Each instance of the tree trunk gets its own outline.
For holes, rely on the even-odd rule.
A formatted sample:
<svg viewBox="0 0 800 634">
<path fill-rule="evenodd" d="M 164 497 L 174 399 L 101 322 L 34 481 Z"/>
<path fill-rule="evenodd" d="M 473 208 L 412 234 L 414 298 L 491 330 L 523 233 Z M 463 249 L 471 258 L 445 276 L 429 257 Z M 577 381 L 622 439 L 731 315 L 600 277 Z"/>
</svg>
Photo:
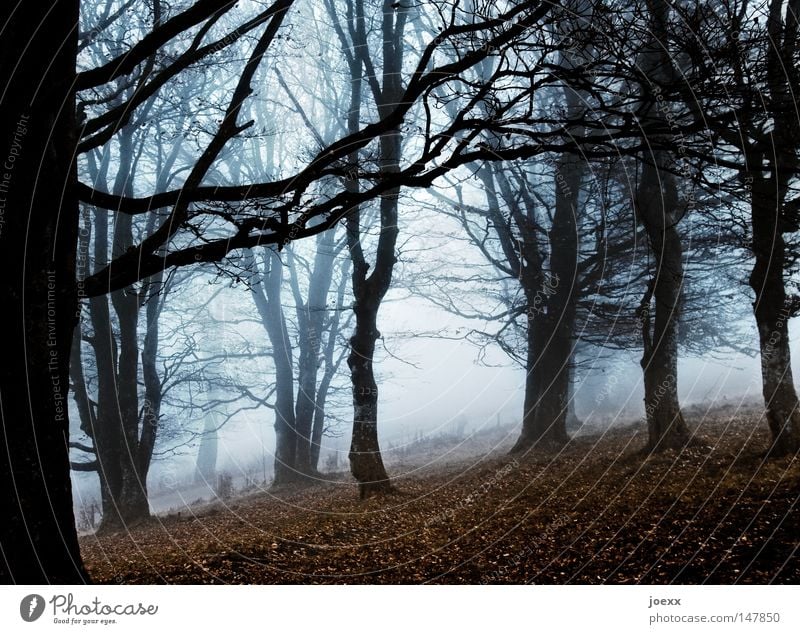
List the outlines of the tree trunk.
<svg viewBox="0 0 800 634">
<path fill-rule="evenodd" d="M 528 305 L 528 373 L 523 431 L 513 451 L 525 451 L 532 448 L 558 451 L 568 442 L 567 419 L 569 408 L 571 365 L 574 352 L 574 334 L 579 288 L 578 278 L 579 246 L 578 220 L 582 214 L 580 193 L 587 162 L 581 157 L 565 153 L 558 159 L 555 175 L 555 209 L 549 233 L 549 271 L 546 275 L 540 268 L 532 274 L 521 276 Z M 568 118 L 578 122 L 569 127 L 572 133 L 579 137 L 585 132 L 579 122 L 585 107 L 579 92 L 569 88 L 563 90 Z M 581 5 L 580 11 L 567 16 L 568 24 L 582 16 L 584 20 L 589 7 Z M 565 53 L 560 63 L 569 69 L 581 61 Z M 514 195 L 504 178 L 499 178 L 506 200 L 513 200 Z M 541 256 L 537 253 L 529 258 L 528 267 L 541 263 Z"/>
<path fill-rule="evenodd" d="M 380 197 L 380 229 L 373 270 L 370 275 L 361 242 L 360 211 L 358 207 L 350 210 L 346 220 L 348 245 L 353 266 L 351 275 L 354 298 L 355 331 L 350 341 L 351 351 L 348 360 L 353 388 L 354 422 L 349 456 L 352 476 L 359 482 L 360 497 L 388 492 L 393 489 L 382 460 L 377 434 L 378 390 L 373 367 L 375 344 L 380 335 L 377 326 L 377 316 L 380 305 L 390 286 L 396 257 L 395 252 L 398 234 L 398 209 L 400 188 L 393 188 Z M 372 90 L 380 118 L 385 118 L 402 98 L 403 33 L 410 9 L 397 5 L 390 0 L 384 0 L 382 20 L 382 86 L 380 91 Z M 351 96 L 348 114 L 348 129 L 351 134 L 358 130 L 361 105 L 363 60 L 370 55 L 366 33 L 363 2 L 356 1 L 353 48 L 355 55 L 350 63 Z M 388 179 L 400 171 L 402 136 L 400 129 L 392 129 L 381 135 L 379 165 L 381 174 Z M 346 178 L 346 188 L 353 193 L 359 191 L 359 183 L 357 177 Z M 355 171 L 360 163 L 357 150 L 349 156 L 349 161 Z"/>
<path fill-rule="evenodd" d="M 566 420 L 566 430 L 569 432 L 579 431 L 583 424 L 576 414 L 575 403 L 575 367 L 574 356 L 570 363 L 569 374 L 569 387 Z"/>
<path fill-rule="evenodd" d="M 280 485 L 298 481 L 300 475 L 297 469 L 296 449 L 298 436 L 296 432 L 294 412 L 294 393 L 293 354 L 281 305 L 282 263 L 278 254 L 270 249 L 265 249 L 268 253 L 270 267 L 266 287 L 265 286 L 268 308 L 268 318 L 270 337 L 273 344 L 273 355 L 276 371 L 276 390 L 275 413 L 276 448 L 274 472 L 274 485 Z"/>
<path fill-rule="evenodd" d="M 341 362 L 342 356 L 335 358 L 337 343 L 341 327 L 341 315 L 343 309 L 348 277 L 350 272 L 350 260 L 346 258 L 341 269 L 341 279 L 337 290 L 335 307 L 332 315 L 327 325 L 327 338 L 324 353 L 325 370 L 319 384 L 316 399 L 312 434 L 311 455 L 310 461 L 313 471 L 318 471 L 321 444 L 325 426 L 326 403 L 331 383 Z"/>
<path fill-rule="evenodd" d="M 541 380 L 535 426 L 538 432 L 537 442 L 550 449 L 560 449 L 569 440 L 566 429 L 570 380 L 570 367 L 574 352 L 574 332 L 578 294 L 578 268 L 579 248 L 578 219 L 581 214 L 580 191 L 586 164 L 581 157 L 565 155 L 559 160 L 555 180 L 556 191 L 555 210 L 549 235 L 550 249 L 550 273 L 541 289 L 535 291 L 546 296 L 546 313 L 541 320 L 544 327 L 542 336 Z M 576 94 L 568 90 L 566 97 L 569 110 L 574 111 L 580 105 Z"/>
<path fill-rule="evenodd" d="M 119 457 L 122 475 L 121 490 L 115 501 L 123 528 L 150 517 L 150 513 L 147 498 L 146 481 L 141 478 L 138 467 L 139 453 L 139 400 L 138 389 L 139 349 L 137 331 L 139 307 L 139 296 L 134 289 L 126 289 L 112 293 L 112 300 L 119 323 L 119 350 L 115 400 L 116 404 L 113 423 L 119 425 L 121 443 Z"/>
<path fill-rule="evenodd" d="M 326 407 L 327 396 L 333 376 L 326 371 L 320 381 L 315 404 L 309 462 L 311 467 L 315 473 L 319 473 L 319 462 L 322 439 L 325 427 Z"/>
<path fill-rule="evenodd" d="M 755 294 L 754 311 L 760 343 L 763 397 L 772 440 L 769 456 L 795 455 L 800 449 L 800 415 L 791 366 L 788 320 L 794 315 L 793 307 L 786 294 L 784 277 L 787 266 L 786 244 L 782 233 L 796 229 L 797 218 L 787 218 L 786 201 L 792 179 L 796 178 L 799 169 L 800 123 L 797 118 L 796 97 L 800 82 L 800 73 L 796 61 L 800 45 L 800 35 L 796 3 L 785 4 L 779 0 L 771 0 L 768 19 L 769 47 L 766 53 L 767 67 L 767 106 L 779 134 L 768 136 L 765 149 L 752 151 L 746 156 L 747 170 L 744 174 L 752 182 L 751 199 L 751 219 L 753 252 L 755 260 L 749 283 Z"/>
<path fill-rule="evenodd" d="M 327 301 L 332 279 L 335 256 L 335 230 L 323 232 L 317 241 L 315 259 L 310 279 L 307 300 L 298 311 L 298 321 L 300 325 L 300 353 L 298 361 L 298 391 L 295 415 L 297 434 L 297 468 L 300 473 L 311 476 L 316 474 L 316 462 L 313 458 L 312 451 L 314 418 L 317 410 L 317 384 L 322 334 L 327 312 Z M 302 299 L 299 295 L 295 298 L 302 303 Z"/>
<path fill-rule="evenodd" d="M 204 421 L 204 428 L 197 455 L 194 480 L 196 484 L 204 484 L 213 488 L 216 482 L 217 472 L 218 446 L 218 424 L 215 413 L 212 411 L 205 414 Z M 208 388 L 209 394 L 212 390 Z"/>
<path fill-rule="evenodd" d="M 536 413 L 539 401 L 539 386 L 541 382 L 541 371 L 542 365 L 539 361 L 540 341 L 543 330 L 538 326 L 536 317 L 529 313 L 527 330 L 526 372 L 523 410 L 522 429 L 519 437 L 511 451 L 512 454 L 525 452 L 532 447 L 543 434 L 543 430 L 539 430 L 536 426 L 537 418 Z"/>
<path fill-rule="evenodd" d="M 350 340 L 351 350 L 348 361 L 353 389 L 354 417 L 352 437 L 349 457 L 352 474 L 359 484 L 359 490 L 361 498 L 377 493 L 384 493 L 390 491 L 392 487 L 383 463 L 378 440 L 377 426 L 378 414 L 378 391 L 373 369 L 373 359 L 376 341 L 381 336 L 377 329 L 377 303 L 359 302 L 355 308 L 356 324 L 355 331 Z"/>
<path fill-rule="evenodd" d="M 678 368 L 678 333 L 684 277 L 681 239 L 677 229 L 682 213 L 675 177 L 671 169 L 669 152 L 656 148 L 643 157 L 640 180 L 635 196 L 634 204 L 637 217 L 646 230 L 656 269 L 641 305 L 640 312 L 644 351 L 641 362 L 645 394 L 644 402 L 648 428 L 648 451 L 660 451 L 672 448 L 682 448 L 689 441 L 690 435 L 679 405 L 677 386 Z M 648 4 L 651 15 L 650 41 L 641 56 L 640 67 L 649 80 L 658 83 L 668 83 L 672 77 L 672 61 L 664 49 L 670 5 L 664 0 L 653 0 Z M 642 83 L 641 88 L 645 103 L 639 117 L 646 133 L 649 122 L 662 123 L 665 115 L 650 86 Z M 669 143 L 667 138 L 651 138 L 654 143 Z M 650 319 L 652 299 L 655 303 L 654 319 Z"/>
<path fill-rule="evenodd" d="M 647 232 L 656 263 L 654 277 L 645 294 L 640 311 L 644 350 L 641 362 L 645 395 L 644 403 L 648 430 L 648 451 L 656 451 L 684 447 L 691 437 L 679 404 L 677 388 L 678 364 L 678 326 L 683 280 L 682 251 L 680 237 L 676 229 L 677 198 L 673 176 L 652 165 L 644 164 L 635 206 Z M 652 298 L 655 305 L 654 321 L 650 316 Z"/>
<path fill-rule="evenodd" d="M 163 272 L 158 274 L 148 281 L 145 315 L 146 327 L 141 359 L 144 388 L 144 400 L 141 417 L 141 429 L 136 464 L 139 480 L 146 485 L 148 475 L 159 427 L 162 398 L 162 385 L 157 366 L 157 355 L 159 344 L 159 321 L 164 300 L 160 293 L 163 291 Z"/>
<path fill-rule="evenodd" d="M 785 242 L 778 226 L 779 210 L 769 204 L 775 197 L 773 180 L 756 177 L 753 184 L 752 197 L 752 217 L 754 264 L 749 283 L 756 297 L 753 307 L 758 330 L 761 356 L 762 388 L 772 443 L 769 454 L 775 456 L 792 455 L 800 451 L 800 415 L 798 399 L 793 380 L 791 365 L 788 325 L 791 312 L 787 299 L 783 277 L 785 261 Z"/>
<path fill-rule="evenodd" d="M 248 264 L 254 275 L 250 288 L 260 316 L 272 346 L 275 369 L 275 423 L 276 445 L 274 461 L 274 487 L 297 482 L 303 478 L 297 468 L 296 452 L 298 436 L 295 429 L 293 350 L 290 342 L 281 304 L 281 290 L 283 275 L 283 265 L 277 252 L 269 247 L 264 247 L 265 271 L 259 275 L 255 259 L 250 251 L 246 256 Z"/>
<path fill-rule="evenodd" d="M 140 472 L 139 402 L 138 383 L 139 357 L 138 326 L 140 305 L 140 295 L 135 286 L 112 292 L 111 301 L 118 324 L 118 344 L 114 335 L 107 297 L 93 298 L 91 306 L 99 311 L 95 318 L 96 336 L 99 330 L 103 337 L 95 342 L 102 348 L 101 354 L 107 358 L 102 363 L 103 373 L 107 384 L 98 396 L 103 415 L 98 417 L 98 425 L 103 428 L 100 433 L 107 436 L 107 441 L 98 447 L 98 452 L 103 453 L 102 467 L 113 469 L 113 478 L 106 478 L 106 490 L 102 496 L 104 502 L 103 517 L 100 528 L 103 532 L 121 530 L 150 517 L 145 479 Z M 119 164 L 112 192 L 120 195 L 132 195 L 133 154 L 132 131 L 124 130 L 119 135 Z M 112 257 L 119 257 L 133 245 L 132 216 L 119 214 L 115 220 L 112 247 Z M 107 262 L 107 212 L 98 210 L 96 238 L 97 255 L 96 268 Z M 100 372 L 101 362 L 98 358 L 98 376 Z"/>
<path fill-rule="evenodd" d="M 79 5 L 76 0 L 53 3 L 21 3 L 4 15 L 0 76 L 4 92 L 0 112 L 1 146 L 0 171 L 0 256 L 4 273 L 2 292 L 5 302 L 4 360 L 0 367 L 1 432 L 0 473 L 3 519 L 0 523 L 0 582 L 31 584 L 68 584 L 88 581 L 81 560 L 75 527 L 67 445 L 69 434 L 67 399 L 71 342 L 77 321 L 77 293 L 75 269 L 79 208 L 72 189 L 76 178 L 74 159 L 76 144 L 73 94 Z"/>
<path fill-rule="evenodd" d="M 122 522 L 116 502 L 122 489 L 122 477 L 119 453 L 121 445 L 121 427 L 115 424 L 116 343 L 112 329 L 109 304 L 107 296 L 90 297 L 88 307 L 93 333 L 91 343 L 94 353 L 97 376 L 97 403 L 96 416 L 92 421 L 92 428 L 89 434 L 93 439 L 97 456 L 101 496 L 102 516 L 100 530 L 121 526 Z M 108 214 L 102 210 L 95 211 L 94 251 L 95 271 L 103 267 L 108 263 Z"/>
</svg>

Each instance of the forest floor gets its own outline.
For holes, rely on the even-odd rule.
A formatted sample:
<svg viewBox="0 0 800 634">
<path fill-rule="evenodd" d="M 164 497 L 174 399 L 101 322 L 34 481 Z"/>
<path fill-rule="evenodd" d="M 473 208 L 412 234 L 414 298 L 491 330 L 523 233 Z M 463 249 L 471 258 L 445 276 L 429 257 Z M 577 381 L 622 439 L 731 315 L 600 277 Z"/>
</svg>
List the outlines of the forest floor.
<svg viewBox="0 0 800 634">
<path fill-rule="evenodd" d="M 158 518 L 119 534 L 82 537 L 83 555 L 92 578 L 99 583 L 552 583 L 800 583 L 800 457 L 763 460 L 767 440 L 766 427 L 756 411 L 719 411 L 690 414 L 688 420 L 700 445 L 649 457 L 640 452 L 646 438 L 641 423 L 575 438 L 562 453 L 513 458 L 500 451 L 444 464 L 440 461 L 394 472 L 397 494 L 360 501 L 354 484 L 345 479 L 298 490 L 258 492 L 223 503 L 202 506 L 189 513 Z"/>
</svg>

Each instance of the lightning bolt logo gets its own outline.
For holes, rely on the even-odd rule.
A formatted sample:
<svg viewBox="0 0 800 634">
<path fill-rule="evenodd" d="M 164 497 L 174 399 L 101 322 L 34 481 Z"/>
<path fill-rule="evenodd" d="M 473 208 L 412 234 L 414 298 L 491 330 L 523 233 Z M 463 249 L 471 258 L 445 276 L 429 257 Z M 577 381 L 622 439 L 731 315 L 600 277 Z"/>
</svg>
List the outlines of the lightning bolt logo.
<svg viewBox="0 0 800 634">
<path fill-rule="evenodd" d="M 36 594 L 31 594 L 24 597 L 20 603 L 20 615 L 23 620 L 27 622 L 31 622 L 35 621 L 41 617 L 45 608 L 45 602 L 43 596 Z"/>
</svg>

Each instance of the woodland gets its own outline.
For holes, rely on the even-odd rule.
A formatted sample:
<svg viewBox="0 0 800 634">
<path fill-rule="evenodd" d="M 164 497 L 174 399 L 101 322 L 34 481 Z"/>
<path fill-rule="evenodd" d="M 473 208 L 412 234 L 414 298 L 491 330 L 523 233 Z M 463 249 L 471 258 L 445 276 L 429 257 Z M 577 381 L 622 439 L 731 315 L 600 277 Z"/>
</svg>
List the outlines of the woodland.
<svg viewBox="0 0 800 634">
<path fill-rule="evenodd" d="M 50 0 L 7 4 L 0 10 L 0 252 L 6 335 L 0 374 L 0 581 L 7 583 L 797 583 L 800 410 L 792 370 L 791 320 L 800 312 L 800 0 Z M 398 441 L 386 397 L 391 384 L 423 419 L 428 398 L 392 377 L 408 341 L 417 346 L 467 345 L 485 372 L 514 372 L 514 419 L 506 422 L 470 412 L 452 395 L 436 432 Z M 754 358 L 755 396 L 681 403 L 687 363 L 710 358 L 732 367 Z M 258 429 L 260 460 L 241 477 L 222 468 L 224 439 L 236 424 Z M 641 386 L 634 415 L 599 413 L 612 392 L 629 381 Z M 463 363 L 444 357 L 437 376 L 444 393 L 466 371 Z M 166 490 L 181 503 L 156 501 Z"/>
</svg>

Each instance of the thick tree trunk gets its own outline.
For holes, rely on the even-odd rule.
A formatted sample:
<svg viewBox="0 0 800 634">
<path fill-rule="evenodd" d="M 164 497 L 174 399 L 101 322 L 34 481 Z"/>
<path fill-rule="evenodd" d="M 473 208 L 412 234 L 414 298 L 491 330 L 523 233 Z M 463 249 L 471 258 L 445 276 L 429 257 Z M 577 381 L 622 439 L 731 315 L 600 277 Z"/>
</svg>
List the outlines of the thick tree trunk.
<svg viewBox="0 0 800 634">
<path fill-rule="evenodd" d="M 122 488 L 122 477 L 119 453 L 121 445 L 121 428 L 113 423 L 115 416 L 114 408 L 115 398 L 115 345 L 112 332 L 107 297 L 93 297 L 89 301 L 89 311 L 93 327 L 93 345 L 97 374 L 97 403 L 96 416 L 92 421 L 92 428 L 89 434 L 93 439 L 97 457 L 102 511 L 101 529 L 120 526 L 122 523 L 116 501 Z M 96 228 L 95 249 L 103 242 L 104 223 L 98 222 Z M 105 217 L 104 212 L 98 212 L 98 220 Z M 107 252 L 103 257 L 107 259 Z"/>
<path fill-rule="evenodd" d="M 67 399 L 71 342 L 77 321 L 77 291 L 75 280 L 78 209 L 72 186 L 75 181 L 74 81 L 79 3 L 75 0 L 53 3 L 20 3 L 5 14 L 0 63 L 0 84 L 4 90 L 0 107 L 0 259 L 4 273 L 1 290 L 5 301 L 4 359 L 0 367 L 0 395 L 2 422 L 0 429 L 0 496 L 4 516 L 0 526 L 0 582 L 32 584 L 85 582 L 87 577 L 81 561 L 74 521 L 67 445 L 69 436 Z"/>
<path fill-rule="evenodd" d="M 758 330 L 761 356 L 762 389 L 772 442 L 769 454 L 775 456 L 791 455 L 800 451 L 800 406 L 793 380 L 791 365 L 788 324 L 791 313 L 787 300 L 783 276 L 785 261 L 785 243 L 778 225 L 779 211 L 768 203 L 775 200 L 774 185 L 771 179 L 755 178 L 753 186 L 752 197 L 753 201 L 752 217 L 754 264 L 749 283 L 756 297 L 753 307 Z"/>
<path fill-rule="evenodd" d="M 540 360 L 543 370 L 540 374 L 539 400 L 536 408 L 534 427 L 536 431 L 534 445 L 536 449 L 557 450 L 563 447 L 569 440 L 566 430 L 566 422 L 569 392 L 569 374 L 568 365 L 572 354 L 571 325 L 562 329 L 559 324 L 551 330 L 553 334 Z"/>
<path fill-rule="evenodd" d="M 656 264 L 654 277 L 644 297 L 640 311 L 644 350 L 641 362 L 645 395 L 644 403 L 648 430 L 648 451 L 656 451 L 684 447 L 689 440 L 690 434 L 679 405 L 677 380 L 678 374 L 678 330 L 683 282 L 683 270 L 681 240 L 676 228 L 677 202 L 674 180 L 670 174 L 654 166 L 644 164 L 636 203 L 637 211 L 646 229 Z M 651 304 L 654 300 L 655 316 L 651 319 Z"/>
<path fill-rule="evenodd" d="M 520 278 L 528 305 L 528 351 L 526 391 L 522 433 L 512 451 L 521 452 L 531 449 L 559 450 L 568 442 L 567 418 L 570 407 L 571 364 L 574 353 L 574 333 L 578 300 L 579 220 L 582 214 L 580 192 L 586 168 L 585 158 L 565 152 L 558 160 L 554 177 L 555 208 L 549 233 L 549 272 L 544 272 L 542 255 L 535 243 L 535 230 L 529 227 L 525 233 L 531 233 L 529 252 L 520 265 Z M 566 69 L 572 69 L 582 64 L 589 56 L 592 41 L 580 40 L 591 20 L 592 4 L 580 0 L 567 3 L 559 21 L 562 37 L 567 37 L 577 45 L 561 53 L 560 65 Z M 585 108 L 585 103 L 579 90 L 567 86 L 562 92 L 567 116 L 573 122 L 570 126 L 571 133 L 579 137 L 585 133 L 581 121 Z M 502 176 L 499 180 L 505 201 L 512 207 L 516 196 Z M 521 215 L 516 224 L 522 228 L 529 225 Z"/>
<path fill-rule="evenodd" d="M 353 265 L 351 277 L 354 297 L 355 331 L 351 339 L 351 350 L 348 361 L 353 389 L 354 421 L 349 455 L 352 475 L 358 481 L 361 498 L 393 490 L 381 457 L 377 433 L 378 391 L 373 368 L 374 344 L 380 336 L 377 326 L 377 316 L 380 305 L 390 287 L 396 258 L 395 250 L 398 236 L 398 211 L 400 187 L 386 191 L 380 200 L 380 231 L 373 270 L 370 275 L 361 242 L 360 208 L 351 209 L 346 220 L 348 245 Z M 382 86 L 380 91 L 372 90 L 380 118 L 386 117 L 402 97 L 403 33 L 411 9 L 394 4 L 391 0 L 384 0 L 382 22 Z M 350 66 L 352 92 L 348 114 L 348 130 L 352 133 L 358 130 L 361 105 L 363 60 L 370 55 L 366 33 L 363 2 L 356 2 L 353 50 L 357 52 Z M 402 133 L 398 128 L 381 135 L 379 164 L 382 175 L 387 178 L 399 172 L 402 147 Z M 347 178 L 346 185 L 348 191 L 359 191 L 358 178 Z M 348 157 L 354 169 L 360 164 L 357 150 Z"/>
<path fill-rule="evenodd" d="M 579 196 L 585 170 L 585 162 L 579 157 L 563 155 L 558 163 L 555 178 L 555 210 L 549 234 L 550 250 L 549 273 L 532 276 L 525 285 L 529 319 L 528 338 L 528 372 L 522 433 L 513 450 L 519 452 L 531 449 L 559 450 L 568 442 L 567 417 L 569 407 L 571 364 L 574 352 L 574 333 L 578 296 L 578 270 L 579 248 L 578 219 L 581 214 Z M 566 98 L 568 107 L 575 116 L 581 104 L 575 92 L 567 91 Z"/>
<path fill-rule="evenodd" d="M 641 361 L 645 394 L 645 407 L 648 429 L 648 451 L 658 451 L 686 446 L 690 435 L 679 405 L 677 386 L 678 368 L 678 333 L 684 277 L 681 239 L 677 227 L 682 211 L 669 153 L 656 148 L 643 158 L 640 180 L 634 202 L 637 217 L 646 230 L 656 269 L 653 279 L 646 292 L 639 312 L 643 337 L 643 356 Z M 640 66 L 650 82 L 667 83 L 672 79 L 672 61 L 664 49 L 670 6 L 666 0 L 652 0 L 649 4 L 651 23 L 651 39 L 641 57 Z M 640 114 L 646 132 L 648 122 L 659 123 L 665 121 L 665 113 L 655 98 L 649 85 L 641 84 L 641 91 L 647 102 Z M 651 138 L 654 143 L 669 143 L 665 138 Z M 654 317 L 652 320 L 650 302 L 654 301 Z"/>
<path fill-rule="evenodd" d="M 137 330 L 139 306 L 138 294 L 131 289 L 126 289 L 112 294 L 112 299 L 119 322 L 119 348 L 116 390 L 116 404 L 114 423 L 121 426 L 119 458 L 122 475 L 121 489 L 115 501 L 123 528 L 148 518 L 150 514 L 147 498 L 146 481 L 141 478 L 138 467 L 139 455 L 139 417 L 138 368 L 139 352 Z"/>
<path fill-rule="evenodd" d="M 375 493 L 382 493 L 390 491 L 392 487 L 383 463 L 378 440 L 377 426 L 378 414 L 378 390 L 373 371 L 373 359 L 376 341 L 380 336 L 376 323 L 377 317 L 377 304 L 364 302 L 355 305 L 356 329 L 350 340 L 351 350 L 348 361 L 353 389 L 354 417 L 352 437 L 349 457 L 352 474 L 359 484 L 359 495 L 363 498 Z"/>
<path fill-rule="evenodd" d="M 758 329 L 761 355 L 762 389 L 771 439 L 770 456 L 794 455 L 800 451 L 800 418 L 798 399 L 792 376 L 788 319 L 794 316 L 793 307 L 787 297 L 784 279 L 787 266 L 786 245 L 782 233 L 796 229 L 797 220 L 787 216 L 786 202 L 792 179 L 796 178 L 799 169 L 800 125 L 797 115 L 796 99 L 800 81 L 800 73 L 796 61 L 800 43 L 796 2 L 787 4 L 778 0 L 771 0 L 767 25 L 770 46 L 766 52 L 767 68 L 767 104 L 778 134 L 768 136 L 766 140 L 751 147 L 746 156 L 747 171 L 743 174 L 752 182 L 751 199 L 751 218 L 753 253 L 755 260 L 749 283 L 755 294 L 754 313 Z"/>
<path fill-rule="evenodd" d="M 527 334 L 526 371 L 522 426 L 520 436 L 512 449 L 510 453 L 520 453 L 529 450 L 543 434 L 543 431 L 536 428 L 537 419 L 536 414 L 539 402 L 539 388 L 542 379 L 541 374 L 542 365 L 539 361 L 540 349 L 540 341 L 543 330 L 537 324 L 538 319 L 529 313 Z"/>
<path fill-rule="evenodd" d="M 98 416 L 96 434 L 102 441 L 96 445 L 101 473 L 101 498 L 103 502 L 103 516 L 99 531 L 104 532 L 122 530 L 150 517 L 146 485 L 146 470 L 142 476 L 142 458 L 140 454 L 138 377 L 139 359 L 138 327 L 140 304 L 140 297 L 136 288 L 130 287 L 112 293 L 110 300 L 117 318 L 118 332 L 115 336 L 107 297 L 92 298 L 90 305 L 95 333 L 94 345 L 98 371 Z M 133 152 L 132 131 L 123 131 L 119 136 L 119 164 L 113 188 L 114 193 L 121 195 L 132 195 Z M 121 255 L 133 244 L 132 217 L 120 214 L 116 219 L 112 245 L 112 258 Z M 95 246 L 96 270 L 108 263 L 108 214 L 99 210 L 96 214 Z M 152 357 L 156 351 L 149 348 L 148 352 Z"/>
<path fill-rule="evenodd" d="M 574 350 L 574 328 L 577 304 L 578 235 L 577 228 L 578 194 L 583 172 L 581 165 L 562 162 L 557 179 L 561 190 L 556 197 L 556 208 L 550 233 L 551 254 L 550 259 L 550 274 L 544 278 L 540 288 L 525 288 L 529 306 L 528 342 L 526 390 L 522 434 L 512 451 L 519 452 L 535 449 L 558 450 L 568 441 L 566 422 L 569 405 L 570 365 Z"/>
<path fill-rule="evenodd" d="M 93 334 L 91 342 L 94 353 L 97 375 L 96 416 L 92 421 L 92 428 L 89 434 L 93 439 L 97 456 L 101 498 L 102 518 L 99 531 L 120 528 L 123 524 L 118 503 L 122 488 L 122 470 L 120 454 L 122 443 L 122 431 L 116 411 L 116 363 L 117 353 L 115 337 L 112 329 L 109 303 L 107 296 L 91 297 L 88 306 Z M 98 209 L 95 213 L 94 249 L 95 269 L 103 267 L 108 263 L 108 213 Z"/>
<path fill-rule="evenodd" d="M 579 248 L 578 219 L 581 214 L 579 197 L 586 163 L 579 157 L 564 155 L 559 162 L 556 174 L 556 204 L 549 236 L 550 246 L 550 274 L 544 285 L 550 288 L 536 291 L 549 296 L 546 302 L 546 314 L 542 320 L 544 327 L 542 346 L 543 352 L 540 362 L 542 366 L 539 403 L 536 412 L 535 428 L 539 431 L 537 441 L 552 449 L 560 449 L 568 440 L 566 422 L 568 409 L 570 378 L 570 367 L 574 352 L 574 332 L 578 294 L 578 268 Z M 569 92 L 567 96 L 568 107 L 574 111 L 578 106 L 576 94 Z"/>
</svg>

